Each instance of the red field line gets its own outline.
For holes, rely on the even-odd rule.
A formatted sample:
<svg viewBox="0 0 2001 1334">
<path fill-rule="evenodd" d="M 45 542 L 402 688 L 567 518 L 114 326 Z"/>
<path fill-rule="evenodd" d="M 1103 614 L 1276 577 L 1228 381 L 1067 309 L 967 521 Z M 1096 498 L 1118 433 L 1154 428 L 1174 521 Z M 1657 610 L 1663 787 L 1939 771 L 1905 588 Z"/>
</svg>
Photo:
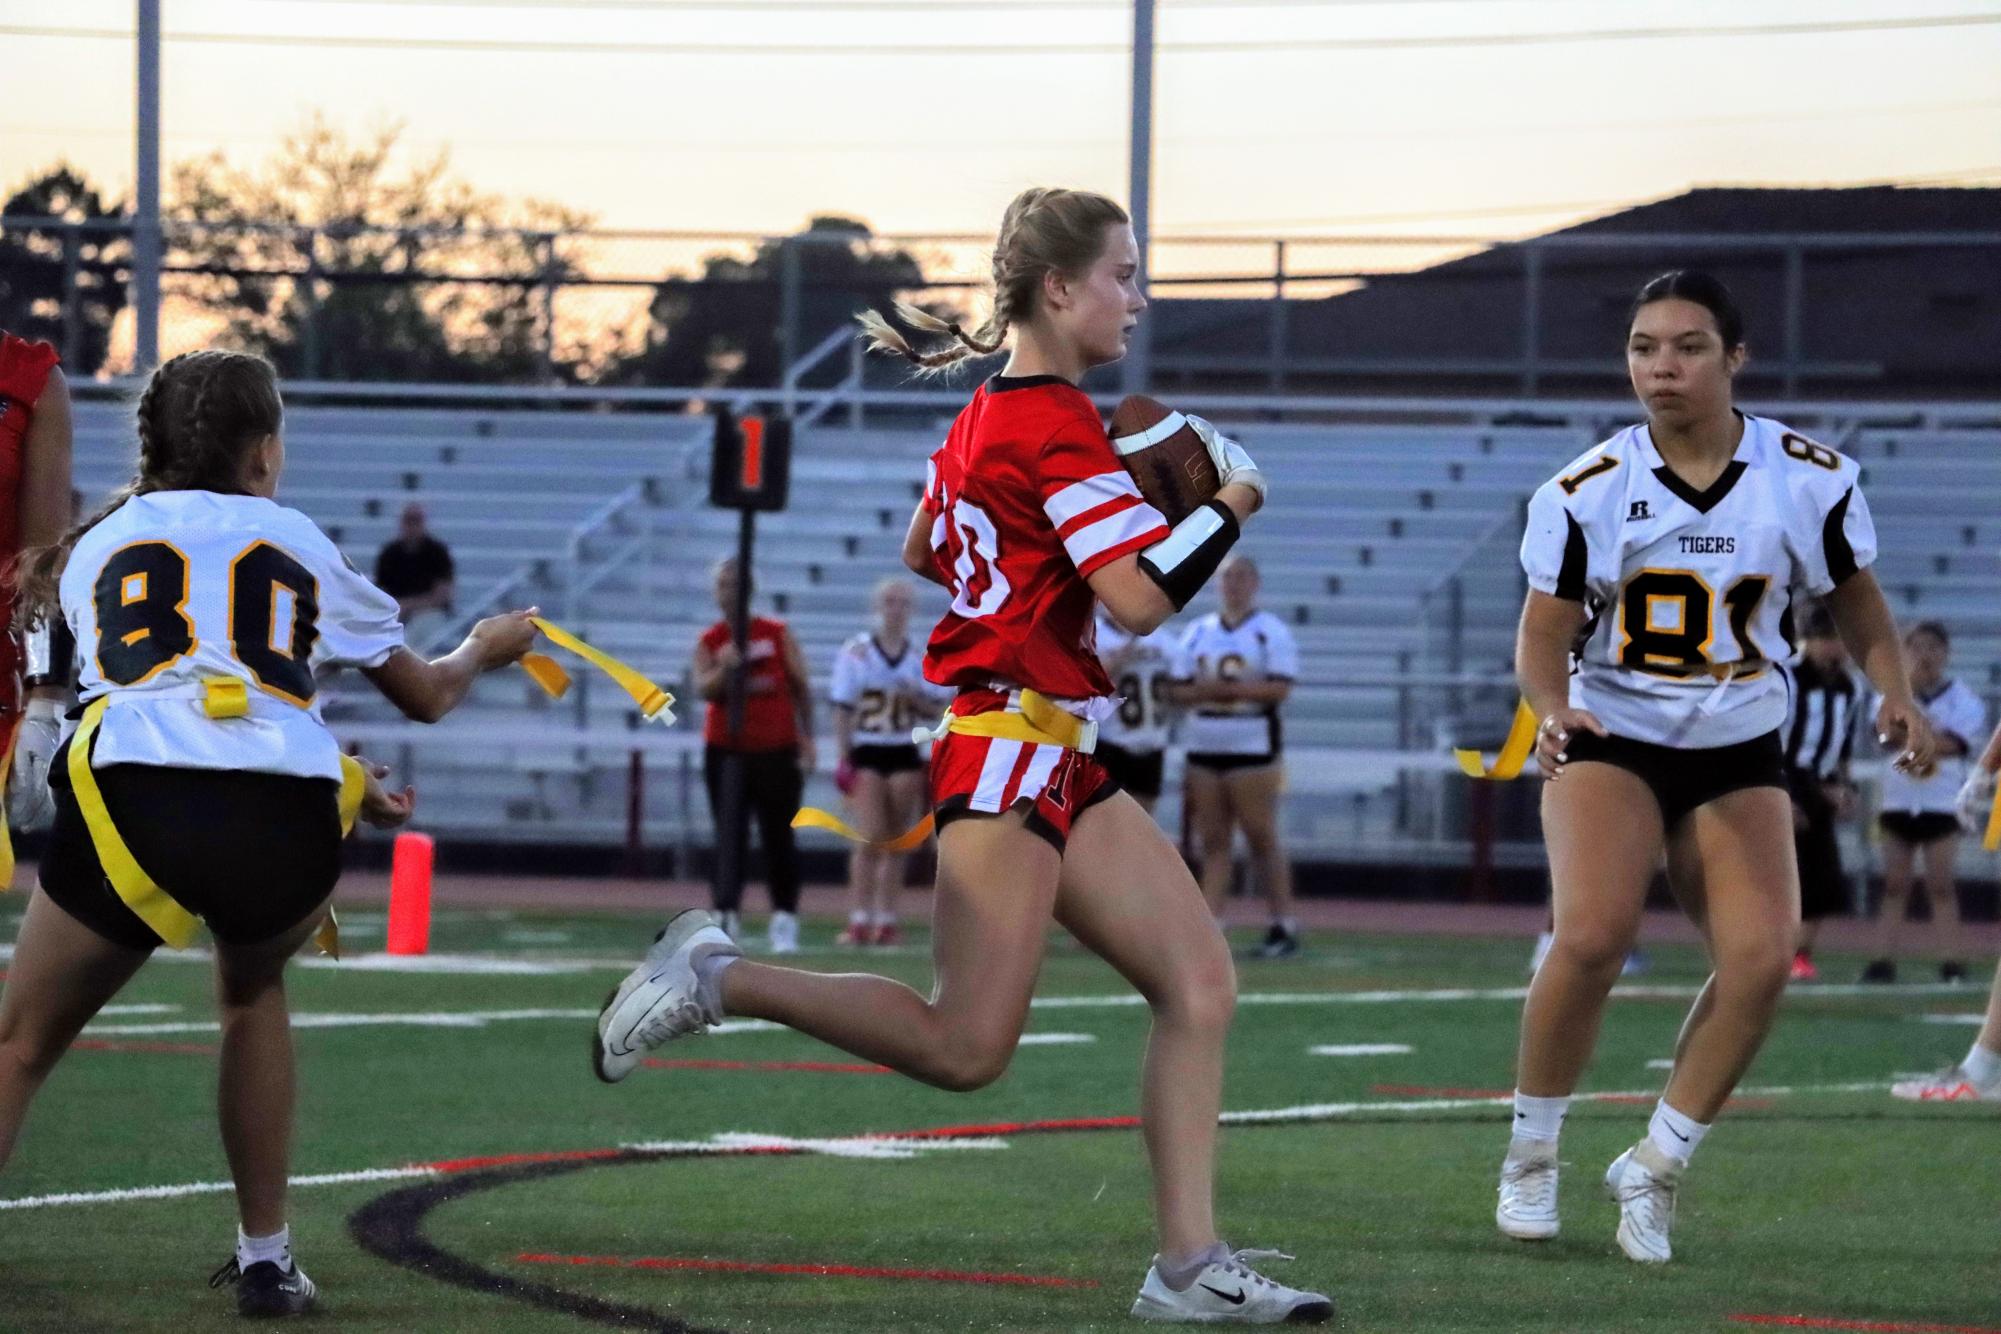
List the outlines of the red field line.
<svg viewBox="0 0 2001 1334">
<path fill-rule="evenodd" d="M 1727 1319 L 1733 1323 L 1764 1326 L 1867 1332 L 1871 1334 L 2001 1334 L 2001 1328 L 1922 1323 L 1876 1322 L 1819 1317 L 1748 1314 L 1732 1314 Z"/>
<path fill-rule="evenodd" d="M 1026 1133 L 1103 1129 L 1129 1129 L 1141 1127 L 1142 1122 L 1138 1116 L 1101 1117 L 1060 1119 L 937 1127 L 903 1131 L 882 1132 L 870 1137 L 885 1139 L 973 1138 Z"/>
<path fill-rule="evenodd" d="M 95 1039 L 79 1039 L 71 1043 L 72 1050 L 134 1053 L 187 1054 L 212 1055 L 218 1053 L 219 1047 L 205 1044 L 139 1041 L 135 1042 Z"/>
<path fill-rule="evenodd" d="M 644 1067 L 657 1069 L 812 1073 L 877 1075 L 895 1073 L 891 1068 L 883 1065 L 857 1063 L 757 1061 L 753 1062 L 724 1060 L 648 1058 L 641 1062 Z"/>
<path fill-rule="evenodd" d="M 553 1255 L 542 1253 L 524 1253 L 516 1256 L 516 1262 L 560 1265 L 822 1277 L 886 1279 L 988 1285 L 1093 1288 L 1100 1285 L 1094 1280 L 1016 1274 L 944 1270 L 904 1269 L 834 1264 L 776 1264 L 724 1260 L 652 1257 L 632 1258 Z"/>
<path fill-rule="evenodd" d="M 586 1161 L 615 1157 L 624 1151 L 614 1148 L 605 1149 L 508 1154 L 437 1161 L 416 1165 L 443 1174 L 448 1174 L 479 1170 L 487 1168 L 550 1162 Z"/>
</svg>

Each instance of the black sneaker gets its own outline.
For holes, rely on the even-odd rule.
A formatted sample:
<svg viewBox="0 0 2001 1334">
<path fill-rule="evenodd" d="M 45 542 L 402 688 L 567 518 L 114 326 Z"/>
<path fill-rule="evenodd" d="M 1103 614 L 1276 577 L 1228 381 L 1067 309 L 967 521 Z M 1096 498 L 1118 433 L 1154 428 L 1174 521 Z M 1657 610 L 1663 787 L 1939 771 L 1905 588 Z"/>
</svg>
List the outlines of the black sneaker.
<svg viewBox="0 0 2001 1334">
<path fill-rule="evenodd" d="M 1280 924 L 1274 923 L 1269 929 L 1263 941 L 1255 951 L 1255 957 L 1262 959 L 1282 959 L 1297 955 L 1301 948 L 1299 938 Z"/>
<path fill-rule="evenodd" d="M 1957 983 L 1965 981 L 1967 976 L 1965 967 L 1961 961 L 1955 960 L 1949 960 L 1941 963 L 1939 970 L 1941 981 L 1949 983 Z"/>
<path fill-rule="evenodd" d="M 1864 983 L 1894 983 L 1897 979 L 1897 969 L 1894 960 L 1884 958 L 1869 962 L 1861 974 L 1860 981 Z"/>
<path fill-rule="evenodd" d="M 212 1289 L 235 1283 L 239 1315 L 248 1318 L 266 1318 L 305 1314 L 313 1308 L 317 1288 L 295 1262 L 289 1270 L 283 1270 L 273 1261 L 260 1261 L 243 1270 L 234 1255 L 230 1260 L 212 1276 L 209 1285 Z"/>
</svg>

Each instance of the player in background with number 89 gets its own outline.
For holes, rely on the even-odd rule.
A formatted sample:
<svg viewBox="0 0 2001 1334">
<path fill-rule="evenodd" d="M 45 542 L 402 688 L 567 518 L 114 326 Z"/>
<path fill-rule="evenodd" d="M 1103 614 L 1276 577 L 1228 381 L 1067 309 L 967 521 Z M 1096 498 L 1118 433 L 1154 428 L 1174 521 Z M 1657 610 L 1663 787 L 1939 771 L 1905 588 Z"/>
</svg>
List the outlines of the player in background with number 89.
<svg viewBox="0 0 2001 1334">
<path fill-rule="evenodd" d="M 1693 1153 L 1761 1045 L 1789 976 L 1800 901 L 1780 727 L 1786 688 L 1772 665 L 1791 656 L 1789 605 L 1794 587 L 1824 598 L 1852 655 L 1884 699 L 1876 721 L 1904 769 L 1928 769 L 1936 749 L 1932 730 L 1909 687 L 1892 617 L 1871 573 L 1876 541 L 1853 461 L 1732 404 L 1732 379 L 1746 357 L 1741 317 L 1722 283 L 1707 274 L 1679 270 L 1645 284 L 1633 305 L 1625 347 L 1631 382 L 1648 415 L 1571 464 L 1533 496 L 1521 553 L 1530 586 L 1519 629 L 1515 666 L 1524 699 L 1541 721 L 1536 755 L 1546 781 L 1541 809 L 1553 880 L 1554 943 L 1531 985 L 1521 1026 L 1513 1138 L 1503 1166 L 1496 1222 L 1506 1235 L 1532 1241 L 1557 1234 L 1557 1135 L 1570 1097 L 1592 1054 L 1605 1000 L 1635 939 L 1647 889 L 1664 855 L 1673 892 L 1703 935 L 1714 971 L 1689 1012 L 1648 1135 L 1611 1165 L 1604 1185 L 1622 1206 L 1617 1242 L 1633 1261 L 1666 1262 L 1678 1182 Z"/>
<path fill-rule="evenodd" d="M 317 712 L 315 668 L 354 664 L 410 717 L 434 722 L 462 701 L 478 674 L 516 661 L 536 637 L 527 611 L 483 620 L 454 653 L 428 663 L 405 649 L 395 602 L 354 570 L 310 519 L 273 501 L 285 457 L 277 379 L 268 362 L 246 354 L 206 351 L 175 357 L 155 371 L 138 403 L 139 475 L 92 518 L 24 559 L 23 604 L 34 615 L 59 607 L 78 645 L 80 695 L 97 727 L 86 769 L 112 825 L 134 859 L 180 909 L 205 920 L 214 938 L 221 1026 L 219 1114 L 241 1218 L 235 1256 L 215 1281 L 235 1281 L 243 1314 L 292 1315 L 312 1306 L 315 1287 L 291 1261 L 285 1206 L 294 1081 L 283 967 L 318 928 L 339 872 L 341 754 Z M 144 963 L 162 939 L 111 886 L 69 768 L 71 738 L 50 764 L 55 821 L 0 1001 L 0 1165 L 6 1161 L 34 1094 L 78 1032 Z M 385 828 L 409 819 L 414 792 L 388 793 L 371 765 L 359 815 Z M 241 709 L 209 711 L 212 680 L 234 681 Z"/>
</svg>

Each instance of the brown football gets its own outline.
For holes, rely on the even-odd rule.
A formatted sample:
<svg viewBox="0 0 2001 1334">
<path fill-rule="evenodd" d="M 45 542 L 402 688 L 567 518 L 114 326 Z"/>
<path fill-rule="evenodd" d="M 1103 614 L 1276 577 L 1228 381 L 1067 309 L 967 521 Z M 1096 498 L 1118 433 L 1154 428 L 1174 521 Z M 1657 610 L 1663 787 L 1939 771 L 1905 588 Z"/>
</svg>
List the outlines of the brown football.
<svg viewBox="0 0 2001 1334">
<path fill-rule="evenodd" d="M 1221 487 L 1220 476 L 1201 438 L 1182 414 L 1145 395 L 1129 395 L 1118 406 L 1111 419 L 1110 435 L 1115 449 L 1145 499 L 1174 524 L 1215 497 Z"/>
</svg>

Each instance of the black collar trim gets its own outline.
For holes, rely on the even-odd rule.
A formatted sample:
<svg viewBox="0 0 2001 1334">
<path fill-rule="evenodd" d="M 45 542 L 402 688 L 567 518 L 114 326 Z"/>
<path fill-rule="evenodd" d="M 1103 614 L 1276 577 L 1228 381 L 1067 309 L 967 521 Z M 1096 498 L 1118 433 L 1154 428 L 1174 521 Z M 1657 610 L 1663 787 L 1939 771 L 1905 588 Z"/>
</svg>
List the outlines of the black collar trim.
<svg viewBox="0 0 2001 1334">
<path fill-rule="evenodd" d="M 1733 459 L 1710 487 L 1703 490 L 1697 490 L 1664 463 L 1654 470 L 1654 476 L 1669 491 L 1700 512 L 1707 513 L 1726 497 L 1746 470 L 1747 464 L 1742 459 Z"/>
<path fill-rule="evenodd" d="M 1076 388 L 1067 379 L 1056 375 L 1007 376 L 996 374 L 988 382 L 989 394 L 1054 385 Z"/>
</svg>

